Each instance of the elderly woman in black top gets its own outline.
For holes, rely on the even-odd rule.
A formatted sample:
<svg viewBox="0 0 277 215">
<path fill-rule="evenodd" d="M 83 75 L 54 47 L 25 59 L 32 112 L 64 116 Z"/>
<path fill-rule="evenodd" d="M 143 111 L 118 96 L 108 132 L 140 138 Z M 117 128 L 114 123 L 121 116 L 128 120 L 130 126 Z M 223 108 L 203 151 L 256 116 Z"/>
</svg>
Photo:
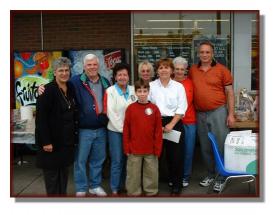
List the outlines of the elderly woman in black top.
<svg viewBox="0 0 277 215">
<path fill-rule="evenodd" d="M 36 143 L 39 147 L 37 158 L 37 167 L 42 168 L 46 187 L 47 195 L 56 196 L 66 195 L 68 176 L 68 167 L 74 162 L 74 152 L 77 141 L 78 134 L 77 133 L 77 111 L 74 99 L 74 90 L 68 81 L 70 77 L 70 69 L 71 63 L 69 59 L 62 56 L 53 62 L 53 67 L 55 79 L 45 86 L 45 93 L 38 97 L 36 111 L 37 111 L 36 118 Z"/>
</svg>

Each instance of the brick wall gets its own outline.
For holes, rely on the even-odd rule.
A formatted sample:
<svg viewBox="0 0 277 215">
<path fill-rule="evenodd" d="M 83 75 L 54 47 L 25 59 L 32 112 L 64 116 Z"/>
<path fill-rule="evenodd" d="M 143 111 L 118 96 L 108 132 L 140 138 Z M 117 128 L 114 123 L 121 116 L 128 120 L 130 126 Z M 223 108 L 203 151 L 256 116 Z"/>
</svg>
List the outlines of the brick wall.
<svg viewBox="0 0 277 215">
<path fill-rule="evenodd" d="M 65 12 L 55 11 L 42 12 L 43 34 L 43 50 L 48 51 L 54 50 L 87 49 L 123 48 L 126 50 L 126 59 L 130 59 L 131 45 L 131 33 L 130 12 L 106 12 L 98 11 L 86 12 L 67 11 Z M 41 28 L 41 16 L 40 11 L 13 11 L 11 14 L 11 40 L 12 48 L 11 52 L 15 51 L 38 51 L 42 50 Z M 14 108 L 14 77 L 11 75 L 11 108 Z M 10 65 L 13 65 L 12 60 Z"/>
<path fill-rule="evenodd" d="M 111 13 L 105 12 L 68 12 L 64 13 L 58 12 L 43 12 L 42 16 L 43 28 L 43 44 L 44 50 L 57 50 L 80 49 L 93 49 L 116 48 L 125 48 L 130 54 L 131 40 L 130 12 L 124 12 Z M 13 33 L 12 37 L 13 43 L 13 49 L 18 51 L 35 50 L 41 50 L 41 18 L 39 10 L 31 12 L 21 13 L 15 12 L 12 17 L 12 24 L 11 22 Z"/>
<path fill-rule="evenodd" d="M 40 50 L 41 45 L 40 44 L 41 41 L 40 36 L 40 15 L 39 13 L 23 14 L 21 13 L 11 17 L 11 30 L 12 28 L 11 36 L 11 40 L 13 45 L 13 49 L 16 50 L 20 51 L 31 50 Z"/>
</svg>

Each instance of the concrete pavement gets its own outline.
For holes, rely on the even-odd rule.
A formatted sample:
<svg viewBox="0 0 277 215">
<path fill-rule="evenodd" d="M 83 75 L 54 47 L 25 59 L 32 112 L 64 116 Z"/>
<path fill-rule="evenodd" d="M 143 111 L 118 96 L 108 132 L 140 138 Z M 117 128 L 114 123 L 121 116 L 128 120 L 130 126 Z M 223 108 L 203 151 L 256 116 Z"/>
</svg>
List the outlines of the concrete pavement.
<svg viewBox="0 0 277 215">
<path fill-rule="evenodd" d="M 228 183 L 222 194 L 213 193 L 207 194 L 208 187 L 206 188 L 199 186 L 199 182 L 204 175 L 205 177 L 205 168 L 201 161 L 199 149 L 196 149 L 196 155 L 194 161 L 193 170 L 191 179 L 190 184 L 187 188 L 183 188 L 182 193 L 179 199 L 185 200 L 194 199 L 194 200 L 201 199 L 206 199 L 210 198 L 215 199 L 215 198 L 219 199 L 222 197 L 231 197 L 232 199 L 249 197 L 250 199 L 256 199 L 252 197 L 259 197 L 255 193 L 255 183 L 251 183 L 250 187 L 246 184 L 240 183 L 244 180 L 240 179 L 235 179 Z M 11 167 L 11 196 L 19 198 L 22 197 L 32 197 L 36 198 L 41 197 L 45 197 L 45 190 L 43 178 L 41 170 L 35 167 L 35 154 L 25 154 L 22 159 L 27 162 L 20 165 L 17 164 L 20 159 L 18 156 L 14 158 L 14 161 Z M 160 199 L 157 197 L 165 197 L 168 199 L 172 198 L 170 195 L 170 190 L 165 179 L 162 176 L 159 185 L 159 196 L 154 198 Z M 103 182 L 102 186 L 108 194 L 111 194 L 111 191 L 109 187 L 109 165 L 107 162 L 104 168 L 103 178 Z M 73 197 L 75 193 L 74 189 L 73 174 L 73 167 L 70 167 L 70 173 L 68 185 L 68 196 Z M 123 194 L 116 198 L 125 198 L 127 194 Z"/>
</svg>

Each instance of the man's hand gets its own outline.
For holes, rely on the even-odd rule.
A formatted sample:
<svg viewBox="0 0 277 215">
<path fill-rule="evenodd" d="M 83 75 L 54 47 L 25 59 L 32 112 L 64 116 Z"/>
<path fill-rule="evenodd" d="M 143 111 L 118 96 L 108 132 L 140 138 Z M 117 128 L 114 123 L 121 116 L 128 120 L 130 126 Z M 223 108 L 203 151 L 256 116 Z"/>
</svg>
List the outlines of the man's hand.
<svg viewBox="0 0 277 215">
<path fill-rule="evenodd" d="M 232 127 L 234 124 L 236 120 L 235 119 L 235 118 L 233 114 L 229 114 L 227 117 L 227 118 L 226 122 L 227 120 L 227 125 L 228 127 Z"/>
<path fill-rule="evenodd" d="M 38 89 L 38 94 L 41 95 L 44 93 L 45 89 L 45 88 L 43 84 L 39 86 Z"/>
<path fill-rule="evenodd" d="M 52 152 L 53 151 L 53 147 L 52 144 L 47 145 L 43 146 L 43 150 L 47 152 Z"/>
<path fill-rule="evenodd" d="M 229 127 L 233 126 L 235 122 L 234 113 L 234 105 L 235 101 L 234 92 L 232 85 L 229 85 L 225 87 L 227 97 L 227 101 L 228 115 L 226 121 L 227 126 Z"/>
</svg>

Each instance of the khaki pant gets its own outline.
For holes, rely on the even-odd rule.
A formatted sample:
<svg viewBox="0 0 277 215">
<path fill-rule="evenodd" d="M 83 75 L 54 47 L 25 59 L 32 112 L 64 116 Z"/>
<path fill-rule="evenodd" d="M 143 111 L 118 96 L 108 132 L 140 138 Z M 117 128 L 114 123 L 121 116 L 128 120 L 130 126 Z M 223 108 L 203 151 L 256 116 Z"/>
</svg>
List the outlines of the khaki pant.
<svg viewBox="0 0 277 215">
<path fill-rule="evenodd" d="M 146 195 L 150 196 L 152 195 L 156 195 L 158 192 L 158 160 L 157 156 L 151 155 L 135 155 L 131 154 L 128 156 L 127 163 L 127 173 L 126 184 L 127 194 L 130 195 L 134 196 L 141 195 L 142 193 L 142 186 Z M 140 183 L 142 179 L 143 183 Z M 140 174 L 142 173 L 143 175 Z"/>
</svg>

